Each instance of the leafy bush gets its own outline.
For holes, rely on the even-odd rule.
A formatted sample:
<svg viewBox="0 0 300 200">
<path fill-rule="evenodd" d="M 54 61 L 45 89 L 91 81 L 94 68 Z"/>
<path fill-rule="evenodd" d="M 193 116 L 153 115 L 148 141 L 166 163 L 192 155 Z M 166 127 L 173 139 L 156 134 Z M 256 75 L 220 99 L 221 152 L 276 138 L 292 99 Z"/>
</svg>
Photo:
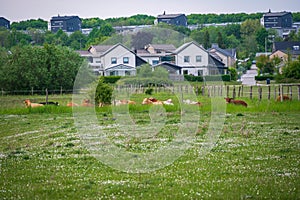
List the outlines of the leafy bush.
<svg viewBox="0 0 300 200">
<path fill-rule="evenodd" d="M 207 81 L 220 81 L 220 76 L 215 75 L 207 76 L 202 77 L 202 76 L 185 75 L 184 76 L 185 80 L 192 82 L 203 82 L 204 80 Z M 221 77 L 222 81 L 227 81 L 227 82 L 231 81 L 231 78 L 229 74 L 225 74 L 227 75 L 222 75 Z"/>
<path fill-rule="evenodd" d="M 152 95 L 153 91 L 153 88 L 148 88 L 147 90 L 146 88 L 145 94 L 150 95 Z"/>
<path fill-rule="evenodd" d="M 110 104 L 112 99 L 113 88 L 108 84 L 106 83 L 104 83 L 104 79 L 101 77 L 99 80 L 98 84 L 96 88 L 95 96 L 95 100 L 96 104 L 99 104 L 101 101 L 101 103 Z"/>
<path fill-rule="evenodd" d="M 272 75 L 265 75 L 261 76 L 255 76 L 255 80 L 258 81 L 264 81 L 268 79 L 273 80 L 274 80 L 274 76 Z"/>
<path fill-rule="evenodd" d="M 122 78 L 120 77 L 122 76 L 104 76 L 103 78 L 103 82 L 106 83 L 114 84 L 115 83 Z"/>
</svg>

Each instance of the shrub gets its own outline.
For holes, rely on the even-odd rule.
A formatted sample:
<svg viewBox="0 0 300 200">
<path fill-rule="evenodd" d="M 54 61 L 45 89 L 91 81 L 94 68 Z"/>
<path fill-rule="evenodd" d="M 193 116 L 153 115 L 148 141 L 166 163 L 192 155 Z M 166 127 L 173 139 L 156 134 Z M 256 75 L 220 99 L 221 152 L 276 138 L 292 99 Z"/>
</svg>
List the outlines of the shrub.
<svg viewBox="0 0 300 200">
<path fill-rule="evenodd" d="M 148 88 L 147 90 L 146 88 L 145 94 L 150 95 L 152 95 L 153 91 L 153 88 Z"/>
<path fill-rule="evenodd" d="M 274 80 L 274 76 L 272 75 L 265 75 L 261 76 L 255 76 L 255 80 L 258 81 L 264 81 L 268 79 L 273 80 Z"/>
<path fill-rule="evenodd" d="M 103 78 L 103 82 L 106 83 L 114 84 L 115 83 L 122 78 L 120 77 L 122 76 L 104 76 Z"/>
</svg>

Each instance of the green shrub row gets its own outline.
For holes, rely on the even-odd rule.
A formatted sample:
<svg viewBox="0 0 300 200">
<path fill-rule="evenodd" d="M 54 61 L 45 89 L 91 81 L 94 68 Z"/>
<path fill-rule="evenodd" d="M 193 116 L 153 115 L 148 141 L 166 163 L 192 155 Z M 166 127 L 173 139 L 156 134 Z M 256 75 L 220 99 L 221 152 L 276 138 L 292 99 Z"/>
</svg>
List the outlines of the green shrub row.
<svg viewBox="0 0 300 200">
<path fill-rule="evenodd" d="M 225 74 L 227 75 L 221 75 L 221 77 L 216 75 L 206 76 L 202 77 L 204 76 L 198 76 L 188 75 L 184 75 L 185 80 L 192 82 L 203 82 L 204 80 L 207 81 L 220 81 L 222 78 L 222 81 L 226 81 L 227 82 L 231 81 L 231 78 L 229 74 Z"/>
<path fill-rule="evenodd" d="M 103 78 L 103 82 L 106 83 L 114 84 L 115 83 L 122 78 L 120 77 L 122 76 L 104 76 Z"/>
<path fill-rule="evenodd" d="M 264 81 L 268 79 L 273 80 L 274 80 L 274 76 L 272 75 L 265 75 L 261 76 L 255 76 L 255 80 L 258 81 Z"/>
</svg>

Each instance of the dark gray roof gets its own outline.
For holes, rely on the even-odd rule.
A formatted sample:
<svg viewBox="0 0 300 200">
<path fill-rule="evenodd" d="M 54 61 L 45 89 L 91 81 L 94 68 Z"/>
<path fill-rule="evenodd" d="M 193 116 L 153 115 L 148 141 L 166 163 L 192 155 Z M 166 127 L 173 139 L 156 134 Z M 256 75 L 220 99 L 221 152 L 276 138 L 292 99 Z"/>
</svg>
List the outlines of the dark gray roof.
<svg viewBox="0 0 300 200">
<path fill-rule="evenodd" d="M 287 12 L 286 11 L 282 12 L 269 12 L 264 14 L 264 16 L 269 17 L 279 17 L 289 14 L 291 14 L 291 12 Z"/>
<path fill-rule="evenodd" d="M 169 19 L 176 18 L 185 14 L 164 14 L 162 15 L 158 15 L 158 17 L 156 18 L 161 19 Z"/>
<path fill-rule="evenodd" d="M 5 20 L 5 21 L 9 22 L 9 20 L 3 17 L 0 17 L 1 20 Z"/>
<path fill-rule="evenodd" d="M 274 51 L 279 50 L 288 50 L 288 49 L 292 50 L 294 46 L 300 46 L 300 42 L 289 41 L 286 41 L 282 42 L 275 42 L 274 45 L 274 49 L 273 49 Z"/>
<path fill-rule="evenodd" d="M 225 64 L 219 60 L 214 57 L 215 56 L 209 55 L 209 66 L 211 67 L 224 68 L 228 68 L 224 66 L 226 65 Z"/>
<path fill-rule="evenodd" d="M 68 20 L 73 18 L 77 18 L 81 20 L 78 16 L 54 16 L 50 19 L 53 20 L 64 20 L 62 21 Z"/>
<path fill-rule="evenodd" d="M 215 46 L 207 50 L 210 51 L 214 49 L 219 52 L 228 57 L 228 56 L 233 58 L 235 57 L 236 49 L 222 49 L 217 46 Z"/>
</svg>

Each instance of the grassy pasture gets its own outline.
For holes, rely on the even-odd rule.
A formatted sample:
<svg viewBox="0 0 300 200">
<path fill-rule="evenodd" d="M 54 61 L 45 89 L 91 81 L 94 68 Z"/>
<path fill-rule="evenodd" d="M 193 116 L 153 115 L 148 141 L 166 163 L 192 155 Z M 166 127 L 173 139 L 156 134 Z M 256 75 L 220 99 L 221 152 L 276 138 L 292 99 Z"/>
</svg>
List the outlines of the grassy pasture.
<svg viewBox="0 0 300 200">
<path fill-rule="evenodd" d="M 250 105 L 246 108 L 229 104 L 227 108 L 225 122 L 220 136 L 213 149 L 205 156 L 199 156 L 211 118 L 211 100 L 206 96 L 199 96 L 199 101 L 203 102 L 203 106 L 199 108 L 200 114 L 198 129 L 192 147 L 182 156 L 170 165 L 154 172 L 137 174 L 117 171 L 102 163 L 90 154 L 77 132 L 71 108 L 64 106 L 71 99 L 71 95 L 49 96 L 49 101 L 59 101 L 60 107 L 48 106 L 42 108 L 30 109 L 24 108 L 22 100 L 29 98 L 35 102 L 44 101 L 44 96 L 4 96 L 0 98 L 0 199 L 297 199 L 300 195 L 300 102 L 296 100 L 285 102 L 279 102 L 240 97 Z M 175 106 L 165 106 L 167 116 L 165 125 L 161 132 L 156 137 L 156 142 L 150 141 L 142 143 L 134 138 L 130 140 L 123 140 L 111 130 L 111 139 L 121 140 L 127 151 L 138 151 L 142 152 L 163 144 L 164 138 L 170 137 L 180 121 L 180 106 L 175 98 Z M 145 126 L 150 123 L 149 112 L 150 106 L 138 105 L 129 106 L 131 116 L 138 125 Z M 108 129 L 115 123 L 111 108 L 105 107 L 96 109 L 96 114 L 100 125 Z M 162 92 L 152 95 L 159 99 L 167 99 L 171 95 Z M 139 103 L 146 95 L 132 95 L 132 99 Z"/>
</svg>

